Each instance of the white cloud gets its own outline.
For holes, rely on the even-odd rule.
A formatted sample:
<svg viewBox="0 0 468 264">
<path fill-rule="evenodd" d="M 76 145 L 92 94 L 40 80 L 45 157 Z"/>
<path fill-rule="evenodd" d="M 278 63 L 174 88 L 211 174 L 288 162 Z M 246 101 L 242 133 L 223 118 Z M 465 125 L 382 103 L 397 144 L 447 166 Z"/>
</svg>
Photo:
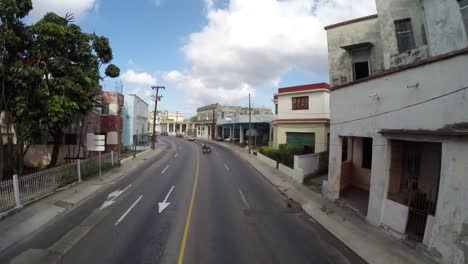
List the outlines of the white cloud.
<svg viewBox="0 0 468 264">
<path fill-rule="evenodd" d="M 68 13 L 73 14 L 76 19 L 80 19 L 84 16 L 86 12 L 94 9 L 98 10 L 99 8 L 98 0 L 33 0 L 33 9 L 29 15 L 32 20 L 38 20 L 44 15 L 49 12 L 54 12 L 59 15 L 63 16 Z"/>
<path fill-rule="evenodd" d="M 156 85 L 157 81 L 155 77 L 152 76 L 146 72 L 141 72 L 139 73 L 133 70 L 128 70 L 123 74 L 121 75 L 121 79 L 126 83 L 131 85 L 144 86 L 152 86 Z"/>
<path fill-rule="evenodd" d="M 327 44 L 324 26 L 333 23 L 375 13 L 375 7 L 374 0 L 351 1 L 347 0 L 231 0 L 225 9 L 216 8 L 214 0 L 204 0 L 208 24 L 199 32 L 193 33 L 188 37 L 188 41 L 181 49 L 184 56 L 191 66 L 183 72 L 177 71 L 171 71 L 163 75 L 165 80 L 174 84 L 180 89 L 186 91 L 194 98 L 194 102 L 209 103 L 217 101 L 229 103 L 234 102 L 246 97 L 249 92 L 254 94 L 255 88 L 278 83 L 282 75 L 292 69 L 298 69 L 317 75 L 327 75 L 328 68 L 327 61 Z"/>
<path fill-rule="evenodd" d="M 161 1 L 163 0 L 152 0 L 153 4 L 157 7 L 159 7 L 161 5 Z"/>
</svg>

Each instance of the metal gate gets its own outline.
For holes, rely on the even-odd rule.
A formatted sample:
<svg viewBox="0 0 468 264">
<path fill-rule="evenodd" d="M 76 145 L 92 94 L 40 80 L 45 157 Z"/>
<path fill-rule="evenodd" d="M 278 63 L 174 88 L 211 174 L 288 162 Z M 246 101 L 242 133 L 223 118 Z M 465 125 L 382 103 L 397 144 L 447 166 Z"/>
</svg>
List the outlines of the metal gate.
<svg viewBox="0 0 468 264">
<path fill-rule="evenodd" d="M 403 179 L 402 183 L 407 186 L 400 186 L 407 189 L 408 197 L 408 205 L 409 211 L 406 229 L 406 233 L 411 240 L 422 241 L 425 231 L 428 215 L 435 215 L 440 175 L 440 164 L 441 148 L 440 144 L 428 143 L 405 142 L 404 146 L 403 165 Z M 430 170 L 421 166 L 428 166 L 428 162 L 431 162 L 430 166 L 434 168 Z"/>
</svg>

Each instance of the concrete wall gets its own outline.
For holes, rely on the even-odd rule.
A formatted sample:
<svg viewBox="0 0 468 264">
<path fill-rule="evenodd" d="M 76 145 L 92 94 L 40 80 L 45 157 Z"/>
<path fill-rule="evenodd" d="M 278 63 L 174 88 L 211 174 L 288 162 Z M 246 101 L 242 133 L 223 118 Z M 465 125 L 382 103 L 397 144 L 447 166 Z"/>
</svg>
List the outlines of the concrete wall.
<svg viewBox="0 0 468 264">
<path fill-rule="evenodd" d="M 412 25 L 415 43 L 416 47 L 420 47 L 426 45 L 425 30 L 425 18 L 422 5 L 421 5 L 420 1 L 408 0 L 394 0 L 390 1 L 382 0 L 376 0 L 376 4 L 379 17 L 379 22 L 383 48 L 384 68 L 389 70 L 391 62 L 391 57 L 400 54 L 398 48 L 394 21 L 410 18 Z M 405 56 L 406 52 L 402 55 Z"/>
<path fill-rule="evenodd" d="M 286 133 L 288 132 L 311 133 L 315 133 L 315 152 L 317 153 L 327 151 L 327 146 L 328 142 L 327 138 L 329 131 L 328 124 L 318 123 L 277 123 L 274 128 L 274 138 L 273 147 L 278 148 L 278 146 L 282 144 L 286 144 L 286 138 L 287 140 Z"/>
<path fill-rule="evenodd" d="M 467 47 L 468 43 L 467 36 L 460 10 L 460 6 L 456 0 L 424 0 L 422 1 L 426 15 L 427 27 L 427 34 L 428 44 L 430 51 L 430 55 L 434 56 L 442 54 Z"/>
<path fill-rule="evenodd" d="M 258 159 L 269 166 L 276 169 L 278 164 L 278 162 L 274 160 L 269 158 L 258 152 L 257 153 L 257 159 Z"/>
<path fill-rule="evenodd" d="M 329 102 L 330 94 L 328 90 L 316 90 L 307 92 L 293 93 L 279 94 L 278 99 L 278 113 L 277 118 L 281 120 L 282 119 L 293 119 L 316 118 L 323 118 L 330 119 L 330 111 Z M 303 96 L 309 96 L 309 110 L 292 110 L 292 97 L 300 97 Z"/>
<path fill-rule="evenodd" d="M 386 199 L 384 206 L 384 213 L 383 217 L 382 222 L 385 226 L 389 227 L 393 230 L 398 232 L 402 234 L 405 233 L 408 217 L 409 212 L 408 207 L 399 203 Z"/>
<path fill-rule="evenodd" d="M 292 178 L 294 178 L 294 171 L 293 169 L 286 166 L 280 163 L 279 162 L 278 170 L 283 173 L 287 175 Z"/>
<path fill-rule="evenodd" d="M 383 54 L 379 23 L 377 18 L 373 18 L 362 21 L 333 28 L 327 30 L 328 46 L 328 58 L 330 69 L 330 82 L 331 86 L 335 86 L 347 83 L 353 80 L 352 58 L 349 52 L 340 47 L 361 43 L 368 42 L 374 44 L 370 51 L 370 69 L 371 75 L 383 71 Z"/>
<path fill-rule="evenodd" d="M 342 136 L 365 137 L 373 137 L 373 151 L 368 214 L 367 221 L 375 226 L 383 222 L 390 175 L 391 151 L 390 139 L 437 142 L 442 143 L 442 157 L 439 196 L 429 249 L 434 255 L 440 257 L 442 263 L 457 264 L 465 263 L 468 258 L 468 180 L 466 173 L 468 169 L 468 138 L 457 139 L 446 137 L 426 137 L 405 135 L 385 137 L 378 133 L 383 129 L 437 130 L 452 124 L 468 123 L 468 90 L 456 92 L 459 88 L 468 87 L 468 76 L 465 72 L 468 67 L 468 55 L 461 55 L 452 58 L 435 62 L 350 86 L 332 91 L 331 97 L 331 142 L 329 164 L 330 170 L 324 193 L 329 198 L 333 200 L 338 199 L 340 187 L 342 141 Z"/>
<path fill-rule="evenodd" d="M 24 159 L 24 163 L 25 167 L 32 168 L 44 168 L 48 166 L 51 160 L 53 145 L 31 145 L 25 154 Z M 83 156 L 83 147 L 79 148 L 78 146 L 68 145 L 60 145 L 59 153 L 57 161 L 57 165 L 61 165 L 66 164 L 65 157 L 71 156 L 68 154 L 71 153 L 74 157 L 78 151 L 78 147 L 80 150 L 81 156 Z M 71 151 L 74 147 L 75 152 Z M 69 152 L 69 148 L 70 148 L 70 152 Z"/>
</svg>

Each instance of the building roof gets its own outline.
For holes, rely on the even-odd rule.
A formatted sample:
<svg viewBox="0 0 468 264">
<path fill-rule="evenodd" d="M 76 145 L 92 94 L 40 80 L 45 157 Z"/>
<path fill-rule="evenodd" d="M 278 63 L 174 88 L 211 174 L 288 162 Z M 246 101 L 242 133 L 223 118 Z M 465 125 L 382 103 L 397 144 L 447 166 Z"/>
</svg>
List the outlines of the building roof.
<svg viewBox="0 0 468 264">
<path fill-rule="evenodd" d="M 330 90 L 330 87 L 328 83 L 318 83 L 314 84 L 311 84 L 296 86 L 280 88 L 278 90 L 278 94 L 288 93 L 297 92 L 309 91 L 314 90 L 323 89 Z"/>
<path fill-rule="evenodd" d="M 236 117 L 230 118 L 220 119 L 217 121 L 217 125 L 237 124 L 242 123 L 249 123 L 249 115 L 242 115 Z M 251 122 L 254 123 L 271 123 L 275 117 L 274 115 L 251 115 Z"/>
<path fill-rule="evenodd" d="M 342 26 L 350 24 L 367 20 L 376 18 L 379 16 L 376 14 L 372 15 L 371 15 L 354 19 L 346 21 L 345 21 L 338 23 L 327 26 L 324 29 L 326 30 Z"/>
<path fill-rule="evenodd" d="M 314 122 L 315 123 L 328 122 L 331 120 L 327 118 L 292 118 L 290 119 L 277 119 L 272 121 L 275 123 L 310 123 Z"/>
</svg>

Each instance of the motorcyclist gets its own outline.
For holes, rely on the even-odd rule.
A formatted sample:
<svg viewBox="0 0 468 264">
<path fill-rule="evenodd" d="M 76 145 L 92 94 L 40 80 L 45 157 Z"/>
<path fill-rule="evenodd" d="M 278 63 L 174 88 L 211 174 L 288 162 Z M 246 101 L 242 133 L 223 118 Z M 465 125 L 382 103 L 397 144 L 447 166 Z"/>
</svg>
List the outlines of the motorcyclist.
<svg viewBox="0 0 468 264">
<path fill-rule="evenodd" d="M 202 146 L 202 150 L 208 149 L 207 148 L 206 143 L 203 143 Z"/>
</svg>

